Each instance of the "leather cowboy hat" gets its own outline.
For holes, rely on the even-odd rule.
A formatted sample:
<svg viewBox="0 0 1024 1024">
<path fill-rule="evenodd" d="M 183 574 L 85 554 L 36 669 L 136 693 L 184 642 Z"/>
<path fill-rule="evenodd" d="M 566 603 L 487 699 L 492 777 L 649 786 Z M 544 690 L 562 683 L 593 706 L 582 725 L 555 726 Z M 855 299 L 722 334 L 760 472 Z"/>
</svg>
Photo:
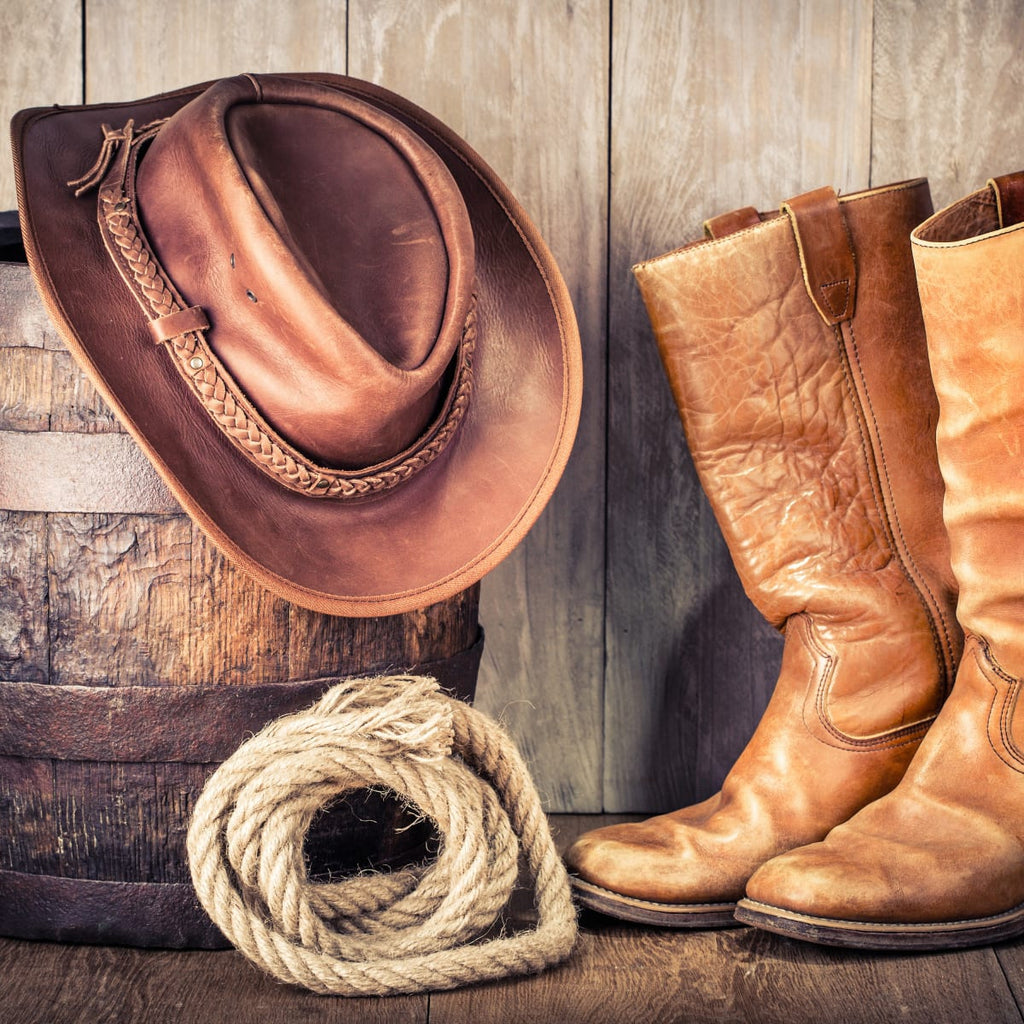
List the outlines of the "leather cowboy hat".
<svg viewBox="0 0 1024 1024">
<path fill-rule="evenodd" d="M 383 615 L 412 610 L 453 595 L 487 573 L 521 540 L 551 495 L 567 460 L 578 423 L 582 379 L 579 340 L 569 296 L 551 255 L 523 210 L 490 168 L 453 132 L 413 104 L 375 85 L 332 75 L 243 75 L 134 102 L 21 111 L 12 126 L 22 230 L 36 285 L 69 347 L 193 519 L 233 561 L 272 591 L 310 609 L 344 615 Z"/>
</svg>

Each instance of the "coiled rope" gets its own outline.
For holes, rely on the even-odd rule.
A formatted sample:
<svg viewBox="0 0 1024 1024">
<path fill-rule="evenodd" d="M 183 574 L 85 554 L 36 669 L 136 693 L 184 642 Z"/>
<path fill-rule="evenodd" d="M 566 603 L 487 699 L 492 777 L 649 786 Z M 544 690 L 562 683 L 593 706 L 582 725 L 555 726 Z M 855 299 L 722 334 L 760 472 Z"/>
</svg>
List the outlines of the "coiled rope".
<svg viewBox="0 0 1024 1024">
<path fill-rule="evenodd" d="M 439 692 L 436 682 L 426 677 L 394 676 L 344 681 L 333 687 L 308 711 L 278 719 L 240 747 L 210 778 L 197 801 L 187 839 L 191 877 L 202 905 L 227 938 L 251 960 L 277 978 L 324 994 L 382 995 L 446 989 L 506 976 L 536 972 L 567 958 L 576 938 L 576 918 L 565 873 L 527 768 L 508 735 L 486 715 Z M 303 853 L 304 839 L 316 812 L 345 792 L 373 787 L 388 789 L 433 820 L 443 841 L 434 861 L 389 873 L 362 874 L 324 883 L 308 879 Z M 538 917 L 535 929 L 474 943 L 496 920 L 516 884 L 520 848 L 528 868 Z"/>
</svg>

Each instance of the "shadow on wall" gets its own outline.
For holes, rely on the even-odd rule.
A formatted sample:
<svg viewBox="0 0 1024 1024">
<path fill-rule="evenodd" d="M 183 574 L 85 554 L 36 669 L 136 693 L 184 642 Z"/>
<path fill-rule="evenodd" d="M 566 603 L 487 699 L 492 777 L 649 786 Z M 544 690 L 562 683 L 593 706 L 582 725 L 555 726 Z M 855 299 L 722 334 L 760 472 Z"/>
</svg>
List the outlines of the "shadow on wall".
<svg viewBox="0 0 1024 1024">
<path fill-rule="evenodd" d="M 656 731 L 644 752 L 644 777 L 651 779 L 651 791 L 658 794 L 658 811 L 669 810 L 705 799 L 715 793 L 752 734 L 771 696 L 781 663 L 783 638 L 757 611 L 746 596 L 735 572 L 731 571 L 705 592 L 682 624 L 665 664 L 657 695 Z M 712 544 L 723 549 L 710 554 L 721 565 L 725 544 L 719 537 Z M 686 766 L 671 773 L 672 764 Z"/>
</svg>

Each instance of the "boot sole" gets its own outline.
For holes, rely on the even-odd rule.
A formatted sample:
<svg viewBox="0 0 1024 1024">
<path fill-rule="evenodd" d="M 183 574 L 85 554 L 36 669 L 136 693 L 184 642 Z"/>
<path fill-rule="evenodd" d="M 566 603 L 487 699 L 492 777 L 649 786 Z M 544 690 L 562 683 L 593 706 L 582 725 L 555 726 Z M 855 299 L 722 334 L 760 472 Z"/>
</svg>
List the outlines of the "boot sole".
<svg viewBox="0 0 1024 1024">
<path fill-rule="evenodd" d="M 694 904 L 671 904 L 648 901 L 620 894 L 575 877 L 570 877 L 571 886 L 578 903 L 585 908 L 619 920 L 674 929 L 739 927 L 734 912 L 737 904 L 731 902 Z"/>
<path fill-rule="evenodd" d="M 889 923 L 865 922 L 825 918 L 791 911 L 745 898 L 738 902 L 735 913 L 737 922 L 785 936 L 824 945 L 879 951 L 925 951 L 952 950 L 990 944 L 1024 934 L 1024 905 L 990 917 L 932 923 L 900 922 Z"/>
</svg>

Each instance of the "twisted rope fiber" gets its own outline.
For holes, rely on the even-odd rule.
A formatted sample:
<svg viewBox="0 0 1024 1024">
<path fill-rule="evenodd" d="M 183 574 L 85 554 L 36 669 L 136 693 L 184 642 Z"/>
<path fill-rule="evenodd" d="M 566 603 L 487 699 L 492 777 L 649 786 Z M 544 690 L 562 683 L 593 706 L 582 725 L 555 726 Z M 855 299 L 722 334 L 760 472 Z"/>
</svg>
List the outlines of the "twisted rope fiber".
<svg viewBox="0 0 1024 1024">
<path fill-rule="evenodd" d="M 528 770 L 510 738 L 491 718 L 439 692 L 436 681 L 426 677 L 393 676 L 340 682 L 307 711 L 275 721 L 241 747 L 210 777 L 197 802 L 186 841 L 192 878 L 201 903 L 227 938 L 246 956 L 281 981 L 297 984 L 322 994 L 381 995 L 440 990 L 511 975 L 537 972 L 567 958 L 576 939 L 576 919 L 566 876 Z M 325 882 L 309 880 L 303 854 L 304 838 L 317 811 L 347 791 L 386 788 L 434 821 L 443 841 L 436 860 L 391 873 L 362 874 Z M 517 880 L 520 848 L 525 857 L 538 916 L 535 929 L 477 942 L 506 906 Z"/>
</svg>

